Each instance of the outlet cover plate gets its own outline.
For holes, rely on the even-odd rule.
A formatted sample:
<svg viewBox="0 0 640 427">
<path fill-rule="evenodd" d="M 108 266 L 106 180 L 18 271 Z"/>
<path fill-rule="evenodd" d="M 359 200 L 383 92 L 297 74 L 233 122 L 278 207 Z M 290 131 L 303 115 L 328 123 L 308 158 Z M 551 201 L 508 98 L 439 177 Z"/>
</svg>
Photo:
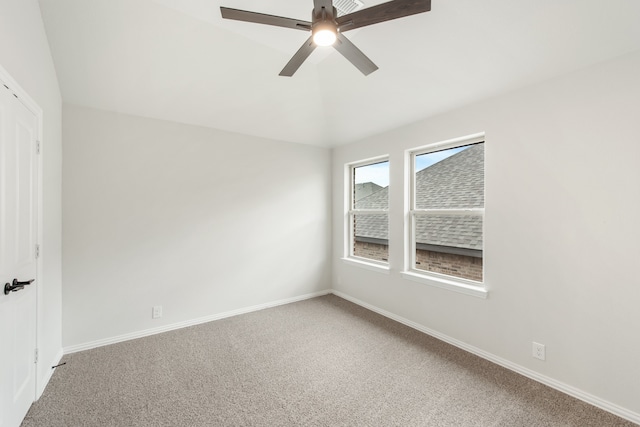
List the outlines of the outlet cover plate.
<svg viewBox="0 0 640 427">
<path fill-rule="evenodd" d="M 163 317 L 162 316 L 162 306 L 153 306 L 152 313 L 152 318 L 154 319 Z"/>
<path fill-rule="evenodd" d="M 533 342 L 532 345 L 532 355 L 533 357 L 541 360 L 545 360 L 546 356 L 545 346 L 546 345 L 535 342 Z"/>
</svg>

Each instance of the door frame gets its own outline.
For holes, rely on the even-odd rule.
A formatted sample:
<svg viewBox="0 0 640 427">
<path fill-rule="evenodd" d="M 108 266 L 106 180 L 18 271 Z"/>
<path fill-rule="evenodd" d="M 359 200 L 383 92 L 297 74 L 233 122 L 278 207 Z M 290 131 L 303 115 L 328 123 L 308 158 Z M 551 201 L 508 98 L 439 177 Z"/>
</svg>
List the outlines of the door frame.
<svg viewBox="0 0 640 427">
<path fill-rule="evenodd" d="M 43 110 L 29 95 L 11 75 L 10 75 L 0 63 L 0 84 L 5 84 L 24 106 L 36 116 L 37 124 L 37 139 L 39 146 L 36 162 L 37 166 L 37 177 L 36 181 L 37 189 L 37 209 L 36 238 L 39 249 L 39 253 L 36 259 L 36 317 L 35 321 L 36 329 L 35 333 L 36 339 L 36 348 L 38 352 L 38 359 L 35 364 L 35 380 L 34 401 L 40 398 L 49 379 L 52 374 L 46 371 L 44 375 L 40 376 L 40 367 L 43 366 L 42 356 L 42 336 L 41 332 L 42 312 L 44 304 L 42 300 L 43 296 L 40 289 L 45 282 L 43 270 L 43 256 L 46 249 L 43 244 L 43 159 L 45 148 L 43 130 Z"/>
</svg>

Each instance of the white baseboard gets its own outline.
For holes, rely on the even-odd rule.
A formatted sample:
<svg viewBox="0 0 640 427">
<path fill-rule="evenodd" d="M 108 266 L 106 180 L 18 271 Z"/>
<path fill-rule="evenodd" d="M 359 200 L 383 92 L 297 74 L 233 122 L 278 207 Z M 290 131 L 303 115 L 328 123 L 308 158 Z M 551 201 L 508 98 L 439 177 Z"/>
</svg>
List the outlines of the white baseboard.
<svg viewBox="0 0 640 427">
<path fill-rule="evenodd" d="M 337 296 L 424 333 L 476 355 L 515 372 L 597 407 L 630 421 L 635 423 L 640 424 L 640 414 L 634 412 L 612 403 L 574 387 L 538 373 L 529 369 L 475 347 L 392 313 L 372 305 L 339 291 L 332 290 L 332 293 Z"/>
<path fill-rule="evenodd" d="M 36 401 L 41 397 L 55 370 L 51 367 L 59 364 L 63 356 L 63 350 L 64 349 L 60 348 L 53 360 L 49 361 L 45 367 L 44 374 L 45 374 L 43 378 L 38 378 L 37 384 L 36 397 Z M 37 362 L 40 363 L 45 363 L 43 362 Z"/>
<path fill-rule="evenodd" d="M 207 316 L 185 321 L 162 326 L 112 337 L 80 344 L 64 347 L 64 354 L 68 354 L 135 339 L 183 328 L 213 321 L 265 309 L 326 295 L 332 292 L 328 289 L 322 291 L 252 306 Z"/>
</svg>

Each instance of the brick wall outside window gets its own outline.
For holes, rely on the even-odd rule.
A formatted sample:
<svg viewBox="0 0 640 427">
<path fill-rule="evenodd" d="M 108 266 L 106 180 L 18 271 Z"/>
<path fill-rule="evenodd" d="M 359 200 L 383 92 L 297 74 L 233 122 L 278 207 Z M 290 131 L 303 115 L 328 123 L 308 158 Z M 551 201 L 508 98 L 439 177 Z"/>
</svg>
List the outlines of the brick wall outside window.
<svg viewBox="0 0 640 427">
<path fill-rule="evenodd" d="M 354 256 L 361 257 L 374 260 L 386 262 L 388 261 L 388 245 L 372 243 L 360 242 L 356 241 L 354 245 Z"/>
<path fill-rule="evenodd" d="M 481 282 L 483 279 L 483 262 L 482 258 L 436 252 L 418 249 L 416 252 L 416 269 L 448 275 Z M 355 242 L 354 251 L 354 255 L 359 257 L 386 262 L 388 261 L 388 246 L 380 244 L 360 242 Z"/>
<path fill-rule="evenodd" d="M 418 249 L 416 252 L 416 269 L 434 272 L 462 278 L 481 282 L 483 279 L 483 262 L 482 258 L 436 252 Z"/>
</svg>

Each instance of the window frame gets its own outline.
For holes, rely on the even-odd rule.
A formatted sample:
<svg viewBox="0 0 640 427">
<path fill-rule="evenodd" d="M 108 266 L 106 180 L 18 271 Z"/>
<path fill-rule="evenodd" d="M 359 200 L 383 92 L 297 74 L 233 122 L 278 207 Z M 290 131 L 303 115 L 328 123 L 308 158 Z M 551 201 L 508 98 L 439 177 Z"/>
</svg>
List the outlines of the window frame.
<svg viewBox="0 0 640 427">
<path fill-rule="evenodd" d="M 405 266 L 402 276 L 407 279 L 429 285 L 483 298 L 488 297 L 488 291 L 486 286 L 484 241 L 485 233 L 485 208 L 447 209 L 416 209 L 416 157 L 425 154 L 481 143 L 487 144 L 484 132 L 471 135 L 417 147 L 405 151 L 405 156 L 408 174 L 406 187 L 407 193 L 405 215 Z M 416 230 L 416 221 L 418 217 L 449 215 L 469 215 L 469 214 L 481 216 L 483 224 L 483 245 L 482 282 L 415 268 L 417 244 L 415 236 Z"/>
<path fill-rule="evenodd" d="M 388 227 L 390 222 L 388 204 L 386 209 L 355 209 L 355 168 L 387 162 L 390 168 L 391 163 L 388 155 L 383 155 L 345 164 L 345 191 L 346 195 L 345 200 L 345 211 L 344 222 L 345 226 L 344 253 L 343 261 L 355 265 L 375 271 L 389 272 L 389 259 L 385 262 L 354 255 L 355 237 L 355 215 L 387 215 Z M 387 243 L 388 251 L 390 247 L 390 239 L 388 234 Z"/>
</svg>

